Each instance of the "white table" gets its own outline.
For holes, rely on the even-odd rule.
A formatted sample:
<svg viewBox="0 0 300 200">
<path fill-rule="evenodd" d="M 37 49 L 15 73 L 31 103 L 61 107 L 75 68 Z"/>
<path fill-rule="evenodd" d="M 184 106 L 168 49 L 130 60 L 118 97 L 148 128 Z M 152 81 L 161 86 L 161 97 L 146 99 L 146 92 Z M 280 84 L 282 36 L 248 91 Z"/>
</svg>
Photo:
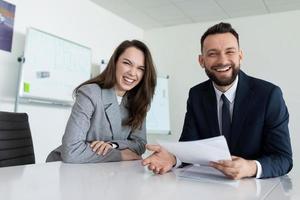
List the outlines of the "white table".
<svg viewBox="0 0 300 200">
<path fill-rule="evenodd" d="M 127 162 L 104 163 L 92 164 L 67 164 L 59 162 L 31 165 L 0 168 L 0 200 L 57 200 L 61 199 L 66 200 L 98 199 L 105 200 L 186 200 L 201 199 L 205 200 L 214 199 L 226 199 L 231 200 L 244 199 L 266 199 L 271 193 L 280 183 L 280 178 L 276 178 L 263 180 L 251 179 L 245 179 L 240 181 L 234 186 L 204 181 L 198 181 L 179 178 L 172 172 L 162 175 L 155 175 L 139 164 L 142 161 L 131 161 Z"/>
<path fill-rule="evenodd" d="M 276 185 L 276 186 L 266 199 L 267 200 L 299 200 L 300 198 L 300 183 L 299 178 L 300 180 L 300 174 L 299 170 L 297 171 L 295 167 L 294 167 L 291 173 L 287 176 L 280 177 L 280 183 Z"/>
</svg>

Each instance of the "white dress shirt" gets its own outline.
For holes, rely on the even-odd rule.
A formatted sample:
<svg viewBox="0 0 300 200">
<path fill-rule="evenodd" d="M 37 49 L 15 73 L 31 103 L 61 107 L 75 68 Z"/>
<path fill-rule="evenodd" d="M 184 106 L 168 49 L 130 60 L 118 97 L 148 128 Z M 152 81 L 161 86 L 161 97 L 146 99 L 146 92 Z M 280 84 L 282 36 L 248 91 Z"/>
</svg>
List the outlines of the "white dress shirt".
<svg viewBox="0 0 300 200">
<path fill-rule="evenodd" d="M 232 122 L 232 118 L 234 103 L 234 101 L 236 93 L 237 86 L 238 80 L 238 76 L 237 76 L 233 84 L 224 94 L 225 96 L 228 100 L 230 104 L 229 105 L 230 114 L 231 120 Z M 215 85 L 216 84 L 213 84 L 216 96 L 217 104 L 218 119 L 219 129 L 222 136 L 222 110 L 223 102 L 221 98 L 221 96 L 223 93 L 216 88 Z"/>
</svg>

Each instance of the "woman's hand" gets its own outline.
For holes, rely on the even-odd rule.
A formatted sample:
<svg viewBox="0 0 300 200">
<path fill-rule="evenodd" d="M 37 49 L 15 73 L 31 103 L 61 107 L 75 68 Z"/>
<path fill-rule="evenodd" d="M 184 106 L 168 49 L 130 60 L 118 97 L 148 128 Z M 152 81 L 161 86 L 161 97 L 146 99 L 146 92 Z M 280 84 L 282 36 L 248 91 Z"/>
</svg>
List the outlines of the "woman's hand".
<svg viewBox="0 0 300 200">
<path fill-rule="evenodd" d="M 108 150 L 112 148 L 112 146 L 109 142 L 99 141 L 94 141 L 90 144 L 90 148 L 91 147 L 93 152 L 97 153 L 98 155 L 102 155 L 104 156 L 108 151 Z"/>
</svg>

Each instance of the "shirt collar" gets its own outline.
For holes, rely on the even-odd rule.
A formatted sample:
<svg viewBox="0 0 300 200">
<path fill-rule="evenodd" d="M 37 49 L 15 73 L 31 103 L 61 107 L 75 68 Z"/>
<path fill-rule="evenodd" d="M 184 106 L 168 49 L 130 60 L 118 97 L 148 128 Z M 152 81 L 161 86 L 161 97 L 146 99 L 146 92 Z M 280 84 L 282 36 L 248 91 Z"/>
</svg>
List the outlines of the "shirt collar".
<svg viewBox="0 0 300 200">
<path fill-rule="evenodd" d="M 236 92 L 238 81 L 238 76 L 237 76 L 233 83 L 232 87 L 229 88 L 224 94 L 226 97 L 230 102 L 231 103 L 233 103 L 235 98 Z M 221 95 L 224 93 L 220 91 L 216 88 L 214 82 L 213 85 L 215 92 L 217 100 L 218 101 L 220 101 Z"/>
</svg>

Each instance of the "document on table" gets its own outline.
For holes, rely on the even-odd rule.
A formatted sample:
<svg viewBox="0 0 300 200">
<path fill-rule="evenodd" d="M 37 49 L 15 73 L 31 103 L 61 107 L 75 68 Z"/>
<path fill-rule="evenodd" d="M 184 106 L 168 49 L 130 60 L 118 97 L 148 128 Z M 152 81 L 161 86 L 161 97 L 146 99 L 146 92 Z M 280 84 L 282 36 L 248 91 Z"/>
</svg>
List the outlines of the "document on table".
<svg viewBox="0 0 300 200">
<path fill-rule="evenodd" d="M 182 142 L 167 142 L 159 141 L 158 143 L 168 150 L 170 152 L 176 156 L 179 160 L 186 163 L 197 164 L 207 166 L 210 161 L 231 160 L 231 157 L 226 140 L 224 136 L 220 136 L 212 138 L 194 141 Z"/>
<path fill-rule="evenodd" d="M 227 177 L 222 173 L 214 168 L 206 166 L 200 166 L 190 165 L 183 168 L 178 168 L 173 170 L 177 177 L 185 179 L 189 179 L 197 181 L 204 182 L 214 183 L 228 185 L 237 188 L 239 185 L 239 180 L 232 180 Z"/>
<path fill-rule="evenodd" d="M 182 162 L 194 164 L 183 168 L 178 168 L 173 170 L 178 177 L 196 180 L 204 182 L 210 182 L 224 184 L 236 187 L 239 185 L 239 181 L 231 180 L 219 171 L 207 165 L 211 161 L 227 160 L 231 160 L 231 157 L 226 140 L 224 136 L 219 136 L 212 138 L 194 141 L 184 142 L 157 142 L 178 158 Z"/>
</svg>

